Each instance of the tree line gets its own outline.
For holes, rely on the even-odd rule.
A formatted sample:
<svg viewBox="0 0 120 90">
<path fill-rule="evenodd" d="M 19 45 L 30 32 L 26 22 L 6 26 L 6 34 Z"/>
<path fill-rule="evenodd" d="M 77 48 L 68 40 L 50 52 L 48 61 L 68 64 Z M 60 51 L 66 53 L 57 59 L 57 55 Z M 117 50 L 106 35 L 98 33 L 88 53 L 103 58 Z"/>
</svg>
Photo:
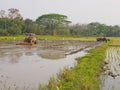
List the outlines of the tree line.
<svg viewBox="0 0 120 90">
<path fill-rule="evenodd" d="M 34 21 L 30 19 L 29 18 L 24 20 L 20 13 L 18 9 L 13 8 L 9 8 L 11 9 L 8 9 L 8 13 L 7 14 L 5 10 L 1 10 L 0 13 L 0 36 L 20 35 L 22 35 L 26 33 L 35 33 L 37 35 L 56 35 L 73 36 L 102 36 L 104 35 L 110 37 L 116 37 L 120 36 L 120 26 L 117 25 L 113 26 L 109 26 L 105 24 L 103 24 L 96 22 L 92 22 L 88 24 L 77 24 L 71 25 L 72 22 L 68 20 L 67 21 L 67 16 L 59 14 L 52 13 L 50 14 L 45 14 L 40 16 Z"/>
</svg>

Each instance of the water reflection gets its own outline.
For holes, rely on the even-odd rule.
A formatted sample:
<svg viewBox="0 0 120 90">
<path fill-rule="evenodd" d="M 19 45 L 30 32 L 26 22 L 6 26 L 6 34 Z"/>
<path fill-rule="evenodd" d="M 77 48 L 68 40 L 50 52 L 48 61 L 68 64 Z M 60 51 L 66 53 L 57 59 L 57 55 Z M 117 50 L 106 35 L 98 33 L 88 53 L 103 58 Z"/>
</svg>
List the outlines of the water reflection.
<svg viewBox="0 0 120 90">
<path fill-rule="evenodd" d="M 41 50 L 41 52 L 39 52 L 36 54 L 43 58 L 54 60 L 54 59 L 57 60 L 55 59 L 65 58 L 65 51 L 51 50 L 46 50 L 48 49 L 44 50 Z"/>
<path fill-rule="evenodd" d="M 24 60 L 28 58 L 28 56 L 36 58 L 41 57 L 39 58 L 52 59 L 58 59 L 63 58 L 65 57 L 65 53 L 64 51 L 60 51 L 52 49 L 49 50 L 48 48 L 45 48 L 39 45 L 32 45 L 34 46 L 28 45 L 15 45 L 15 43 L 11 42 L 12 43 L 8 42 L 3 42 L 5 43 L 1 43 L 0 50 L 0 61 L 7 61 L 11 63 L 18 63 L 21 59 Z"/>
<path fill-rule="evenodd" d="M 19 59 L 22 55 L 22 53 L 13 53 L 8 55 L 9 61 L 11 63 L 18 63 L 20 61 L 18 61 Z"/>
<path fill-rule="evenodd" d="M 39 41 L 37 45 L 16 45 L 17 42 L 15 41 L 4 41 L 0 42 L 1 46 L 0 47 L 0 60 L 4 59 L 5 61 L 7 57 L 8 58 L 10 59 L 8 60 L 13 62 L 14 60 L 17 63 L 20 59 L 20 58 L 24 59 L 24 57 L 29 56 L 31 56 L 35 58 L 39 58 L 38 57 L 46 59 L 57 59 L 64 58 L 66 57 L 66 53 L 69 52 L 73 51 L 75 52 L 77 50 L 82 50 L 83 48 L 93 46 L 98 44 L 98 42 L 89 42 L 73 41 L 64 41 L 60 40 L 62 41 Z"/>
<path fill-rule="evenodd" d="M 41 83 L 47 83 L 51 75 L 56 75 L 56 73 L 60 71 L 59 70 L 64 68 L 65 66 L 72 67 L 77 63 L 74 59 L 80 56 L 83 56 L 88 53 L 84 51 L 83 51 L 70 55 L 65 55 L 66 52 L 75 51 L 73 50 L 79 49 L 84 47 L 88 47 L 90 44 L 88 43 L 95 44 L 90 42 L 86 43 L 77 41 L 74 41 L 78 43 L 64 41 L 64 44 L 63 41 L 52 41 L 44 42 L 46 41 L 41 41 L 40 43 L 34 46 L 24 45 L 15 45 L 15 42 L 0 42 L 0 76 L 3 76 L 1 77 L 0 78 L 0 87 L 5 89 L 2 90 L 9 90 L 9 86 L 11 86 L 15 85 L 14 89 L 10 89 L 13 90 L 17 87 L 19 87 L 20 88 L 16 90 L 24 90 L 23 88 L 27 86 L 29 86 L 29 89 L 24 89 L 27 90 L 35 90 L 38 88 L 38 84 Z M 4 85 L 6 85 L 6 88 L 4 88 Z M 75 48 L 74 45 L 72 45 L 75 44 Z M 92 46 L 94 46 L 93 44 Z M 8 77 L 10 78 L 7 78 Z"/>
</svg>

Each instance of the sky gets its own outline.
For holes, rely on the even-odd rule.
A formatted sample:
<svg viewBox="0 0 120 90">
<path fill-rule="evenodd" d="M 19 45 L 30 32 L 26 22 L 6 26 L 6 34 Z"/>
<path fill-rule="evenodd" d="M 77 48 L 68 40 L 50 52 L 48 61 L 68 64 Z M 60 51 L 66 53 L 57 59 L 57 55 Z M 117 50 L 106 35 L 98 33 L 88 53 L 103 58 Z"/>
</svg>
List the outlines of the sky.
<svg viewBox="0 0 120 90">
<path fill-rule="evenodd" d="M 120 25 L 120 0 L 0 0 L 0 10 L 6 10 L 4 11 L 8 12 L 8 9 L 13 8 L 19 9 L 19 12 L 25 20 L 27 18 L 34 20 L 35 20 L 40 16 L 44 14 L 56 13 L 59 14 L 65 15 L 69 18 L 66 19 L 72 21 L 73 24 L 78 24 L 76 23 L 83 24 L 87 24 L 93 22 L 97 22 L 108 25 Z"/>
</svg>

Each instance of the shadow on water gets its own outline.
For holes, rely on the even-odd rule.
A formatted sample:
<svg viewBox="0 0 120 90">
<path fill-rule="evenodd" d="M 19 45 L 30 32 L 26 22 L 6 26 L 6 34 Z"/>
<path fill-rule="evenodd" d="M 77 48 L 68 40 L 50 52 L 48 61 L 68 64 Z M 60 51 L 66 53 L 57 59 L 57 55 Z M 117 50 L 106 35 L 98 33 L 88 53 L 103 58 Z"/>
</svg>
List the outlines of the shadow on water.
<svg viewBox="0 0 120 90">
<path fill-rule="evenodd" d="M 2 87 L 2 90 L 6 89 L 11 90 L 34 90 L 38 88 L 38 84 L 41 83 L 47 83 L 50 77 L 50 76 L 55 75 L 59 72 L 59 70 L 64 68 L 64 67 L 68 66 L 69 68 L 74 66 L 77 62 L 76 62 L 75 58 L 86 55 L 88 53 L 86 48 L 90 48 L 100 44 L 96 42 L 90 42 L 72 41 L 38 41 L 40 42 L 36 45 L 31 46 L 29 45 L 16 45 L 16 41 L 3 41 L 5 42 L 0 42 L 1 46 L 0 44 L 0 90 Z M 83 50 L 73 54 L 69 54 L 73 51 L 75 52 L 75 50 Z M 67 56 L 66 54 L 67 52 Z M 86 49 L 86 52 L 85 50 Z"/>
</svg>

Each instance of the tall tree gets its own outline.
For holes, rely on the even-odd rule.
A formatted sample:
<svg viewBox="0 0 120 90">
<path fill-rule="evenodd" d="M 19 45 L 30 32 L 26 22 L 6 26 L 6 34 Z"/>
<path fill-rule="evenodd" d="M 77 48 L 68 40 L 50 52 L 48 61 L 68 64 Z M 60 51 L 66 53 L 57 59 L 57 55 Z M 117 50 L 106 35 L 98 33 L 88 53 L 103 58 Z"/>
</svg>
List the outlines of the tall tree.
<svg viewBox="0 0 120 90">
<path fill-rule="evenodd" d="M 25 21 L 24 19 L 24 24 L 23 33 L 29 33 L 42 34 L 41 31 L 43 31 L 43 30 L 40 26 L 30 19 L 26 19 Z"/>
<path fill-rule="evenodd" d="M 36 26 L 34 22 L 30 19 L 26 19 L 25 21 L 24 19 L 24 31 L 22 32 L 27 33 L 35 33 L 36 29 Z"/>
<path fill-rule="evenodd" d="M 14 18 L 18 18 L 22 19 L 22 18 L 21 14 L 20 14 L 18 9 L 12 8 L 8 9 L 9 13 L 8 14 L 9 18 L 14 19 Z"/>
<path fill-rule="evenodd" d="M 39 17 L 36 19 L 36 23 L 42 26 L 47 30 L 51 30 L 53 35 L 55 35 L 56 29 L 60 29 L 59 28 L 67 26 L 70 22 L 71 23 L 72 22 L 67 20 L 67 16 L 59 14 L 46 14 L 44 15 L 43 15 Z"/>
</svg>

